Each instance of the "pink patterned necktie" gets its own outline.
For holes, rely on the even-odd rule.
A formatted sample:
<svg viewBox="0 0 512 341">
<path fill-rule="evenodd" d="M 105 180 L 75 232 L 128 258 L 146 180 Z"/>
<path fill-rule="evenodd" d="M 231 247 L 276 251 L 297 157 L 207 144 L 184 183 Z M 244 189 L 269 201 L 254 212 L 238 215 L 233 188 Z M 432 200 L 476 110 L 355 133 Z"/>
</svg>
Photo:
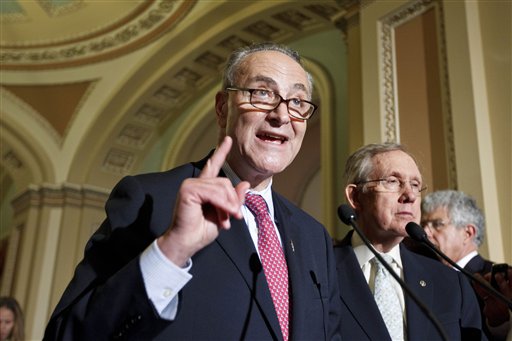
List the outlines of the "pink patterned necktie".
<svg viewBox="0 0 512 341">
<path fill-rule="evenodd" d="M 284 253 L 276 233 L 274 225 L 268 212 L 268 208 L 264 199 L 259 195 L 247 193 L 245 197 L 245 204 L 255 216 L 256 221 L 258 228 L 258 249 L 265 275 L 267 280 L 280 325 L 284 340 L 288 340 L 289 334 L 289 302 L 288 279 L 288 271 Z"/>
</svg>

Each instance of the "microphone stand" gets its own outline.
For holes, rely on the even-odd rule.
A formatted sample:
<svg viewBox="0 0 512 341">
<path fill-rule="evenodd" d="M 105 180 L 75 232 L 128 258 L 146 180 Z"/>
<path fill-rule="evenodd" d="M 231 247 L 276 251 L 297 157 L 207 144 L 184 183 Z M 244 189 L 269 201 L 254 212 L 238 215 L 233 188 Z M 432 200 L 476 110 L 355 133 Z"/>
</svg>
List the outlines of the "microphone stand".
<svg viewBox="0 0 512 341">
<path fill-rule="evenodd" d="M 360 229 L 355 220 L 355 213 L 347 215 L 348 210 L 352 211 L 349 205 L 341 205 L 338 210 L 338 213 L 342 221 L 346 224 L 352 226 L 357 233 L 361 238 L 365 244 L 386 269 L 399 284 L 402 288 L 417 305 L 421 310 L 432 322 L 444 341 L 448 341 L 448 338 L 444 330 L 439 321 L 410 288 L 405 283 L 396 273 L 380 254 L 376 251 L 371 243 Z"/>
<path fill-rule="evenodd" d="M 424 231 L 419 225 L 413 222 L 409 222 L 406 227 L 406 230 L 411 238 L 420 242 L 424 244 L 432 250 L 452 266 L 461 272 L 470 279 L 478 284 L 488 292 L 500 300 L 507 305 L 508 309 L 512 311 L 512 301 L 496 290 L 484 281 L 477 277 L 472 274 L 465 269 L 461 267 L 442 252 L 429 240 Z M 421 229 L 421 231 L 417 229 Z"/>
</svg>

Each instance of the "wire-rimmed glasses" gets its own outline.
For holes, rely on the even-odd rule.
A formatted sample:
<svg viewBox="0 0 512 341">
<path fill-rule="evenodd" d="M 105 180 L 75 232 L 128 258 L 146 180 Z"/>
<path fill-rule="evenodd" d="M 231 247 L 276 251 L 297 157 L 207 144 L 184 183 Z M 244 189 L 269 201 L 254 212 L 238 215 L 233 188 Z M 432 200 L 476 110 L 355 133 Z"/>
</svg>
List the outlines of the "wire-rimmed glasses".
<svg viewBox="0 0 512 341">
<path fill-rule="evenodd" d="M 419 180 L 414 180 L 404 181 L 394 176 L 390 176 L 390 177 L 364 181 L 358 182 L 357 185 L 364 185 L 364 184 L 376 182 L 377 186 L 374 188 L 378 191 L 387 192 L 392 192 L 394 193 L 402 191 L 405 187 L 407 182 L 408 183 L 412 191 L 415 195 L 419 195 L 419 194 L 427 189 L 427 186 L 422 184 Z"/>
</svg>

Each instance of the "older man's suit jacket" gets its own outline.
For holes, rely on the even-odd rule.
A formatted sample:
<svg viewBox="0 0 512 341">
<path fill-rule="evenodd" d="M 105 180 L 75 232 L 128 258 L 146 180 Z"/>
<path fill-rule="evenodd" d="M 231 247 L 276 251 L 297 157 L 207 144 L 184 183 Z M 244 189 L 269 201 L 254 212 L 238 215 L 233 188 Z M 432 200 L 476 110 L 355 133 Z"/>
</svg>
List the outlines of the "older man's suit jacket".
<svg viewBox="0 0 512 341">
<path fill-rule="evenodd" d="M 476 274 L 484 275 L 490 272 L 492 268 L 493 262 L 483 258 L 480 254 L 475 255 L 464 267 L 464 269 L 471 273 Z M 487 324 L 486 319 L 483 313 L 485 303 L 483 299 L 477 295 L 477 297 L 482 317 L 482 323 L 484 332 L 490 341 L 497 341 L 504 339 L 497 337 L 491 333 Z M 473 285 L 478 285 L 477 283 Z"/>
<path fill-rule="evenodd" d="M 485 259 L 479 254 L 478 254 L 472 258 L 465 266 L 464 269 L 474 274 L 477 273 L 483 276 L 484 275 L 490 272 L 492 267 L 493 262 L 490 261 Z"/>
<path fill-rule="evenodd" d="M 480 312 L 475 295 L 468 281 L 459 273 L 435 260 L 413 253 L 401 245 L 400 249 L 405 281 L 410 288 L 440 322 L 450 340 L 478 340 L 482 338 Z M 335 252 L 342 305 L 342 317 L 341 338 L 347 340 L 390 340 L 389 334 L 356 257 L 351 244 L 352 230 L 340 243 L 335 246 Z M 408 340 L 438 340 L 442 339 L 435 326 L 412 299 L 404 292 Z"/>
<path fill-rule="evenodd" d="M 107 218 L 89 241 L 82 262 L 77 266 L 74 276 L 57 306 L 46 329 L 45 340 L 102 340 L 115 338 L 134 340 L 281 340 L 282 336 L 270 294 L 256 250 L 244 221 L 232 219 L 230 230 L 221 232 L 216 240 L 193 256 L 191 272 L 193 277 L 180 293 L 177 317 L 173 322 L 159 318 L 146 294 L 139 265 L 139 255 L 155 238 L 163 233 L 170 225 L 177 192 L 183 180 L 190 177 L 197 177 L 205 162 L 187 164 L 171 171 L 126 177 L 116 185 L 106 205 Z M 278 194 L 273 192 L 276 223 L 280 231 L 289 270 L 291 306 L 290 335 L 292 340 L 315 340 L 336 338 L 339 320 L 339 298 L 331 238 L 321 224 Z"/>
</svg>

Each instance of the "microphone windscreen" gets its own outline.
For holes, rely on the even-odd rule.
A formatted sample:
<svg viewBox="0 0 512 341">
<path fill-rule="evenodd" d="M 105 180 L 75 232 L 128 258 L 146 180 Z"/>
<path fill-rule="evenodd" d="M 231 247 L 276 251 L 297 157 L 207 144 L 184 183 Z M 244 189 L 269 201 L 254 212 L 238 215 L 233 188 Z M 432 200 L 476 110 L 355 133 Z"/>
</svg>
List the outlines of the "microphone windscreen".
<svg viewBox="0 0 512 341">
<path fill-rule="evenodd" d="M 338 215 L 341 220 L 344 224 L 349 225 L 351 224 L 351 221 L 356 219 L 356 215 L 355 212 L 352 207 L 347 204 L 343 204 L 339 206 L 338 211 Z"/>
<path fill-rule="evenodd" d="M 426 233 L 423 228 L 416 223 L 414 222 L 408 222 L 406 226 L 406 231 L 411 238 L 417 241 L 422 242 L 426 240 L 428 240 Z"/>
</svg>

